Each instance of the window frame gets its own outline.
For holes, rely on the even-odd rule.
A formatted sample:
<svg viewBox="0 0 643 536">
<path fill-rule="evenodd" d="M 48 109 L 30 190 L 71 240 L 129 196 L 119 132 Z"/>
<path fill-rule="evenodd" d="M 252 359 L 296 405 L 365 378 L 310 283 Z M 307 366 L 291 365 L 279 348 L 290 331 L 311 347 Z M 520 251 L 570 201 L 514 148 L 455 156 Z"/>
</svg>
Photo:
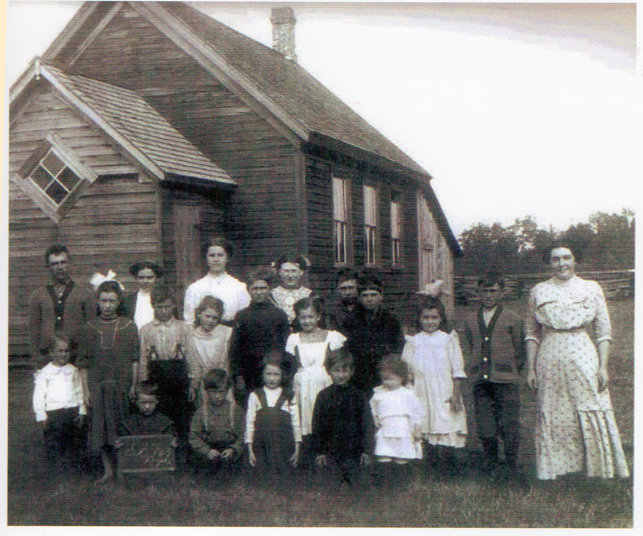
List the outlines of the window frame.
<svg viewBox="0 0 643 536">
<path fill-rule="evenodd" d="M 18 185 L 46 215 L 57 224 L 75 203 L 85 189 L 91 185 L 98 177 L 94 171 L 82 162 L 68 146 L 55 134 L 49 134 L 23 164 L 17 172 L 13 174 L 12 178 Z M 37 170 L 42 167 L 68 192 L 60 203 L 56 203 L 53 199 L 32 177 Z M 41 162 L 51 153 L 64 165 L 55 176 Z M 69 189 L 59 178 L 66 168 L 75 174 L 79 181 Z"/>
<path fill-rule="evenodd" d="M 390 199 L 390 218 L 391 260 L 391 266 L 396 268 L 403 265 L 402 244 L 402 196 L 400 192 L 392 191 Z"/>
<path fill-rule="evenodd" d="M 350 182 L 350 178 L 337 174 L 331 174 L 333 233 L 333 262 L 336 267 L 341 267 L 350 266 L 352 259 L 352 244 L 351 205 L 350 201 L 351 197 Z M 338 218 L 338 208 L 336 204 L 337 200 L 341 195 L 343 206 L 341 207 L 343 214 L 343 219 Z M 343 232 L 343 240 L 340 246 L 339 237 L 340 236 L 339 229 Z M 336 184 L 342 184 L 342 191 L 338 194 Z M 340 248 L 343 247 L 343 260 L 339 256 Z"/>
<path fill-rule="evenodd" d="M 378 237 L 379 231 L 378 226 L 379 222 L 378 213 L 378 201 L 379 197 L 376 185 L 364 183 L 363 186 L 363 195 L 364 217 L 363 223 L 364 231 L 364 266 L 369 267 L 374 267 L 378 265 L 379 255 L 379 250 Z M 372 202 L 371 206 L 372 210 L 369 211 L 369 205 L 367 202 L 368 197 L 367 192 L 372 192 Z"/>
</svg>

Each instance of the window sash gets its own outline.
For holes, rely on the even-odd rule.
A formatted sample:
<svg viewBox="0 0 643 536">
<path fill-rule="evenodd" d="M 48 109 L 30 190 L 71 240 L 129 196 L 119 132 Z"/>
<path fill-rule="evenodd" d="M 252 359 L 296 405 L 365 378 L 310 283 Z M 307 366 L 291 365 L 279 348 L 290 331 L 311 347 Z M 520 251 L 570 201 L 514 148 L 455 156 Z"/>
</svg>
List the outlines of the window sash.
<svg viewBox="0 0 643 536">
<path fill-rule="evenodd" d="M 347 180 L 339 178 L 333 177 L 332 184 L 333 193 L 334 245 L 334 259 L 336 264 L 344 264 L 348 262 L 348 246 L 347 242 L 348 232 L 348 207 Z"/>
</svg>

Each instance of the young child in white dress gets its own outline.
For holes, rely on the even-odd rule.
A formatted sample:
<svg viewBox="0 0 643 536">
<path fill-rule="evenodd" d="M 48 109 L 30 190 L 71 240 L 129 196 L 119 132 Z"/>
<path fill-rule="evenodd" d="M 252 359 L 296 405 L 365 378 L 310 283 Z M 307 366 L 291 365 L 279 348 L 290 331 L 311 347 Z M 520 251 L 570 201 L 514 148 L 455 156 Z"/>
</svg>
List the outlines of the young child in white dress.
<svg viewBox="0 0 643 536">
<path fill-rule="evenodd" d="M 426 418 L 424 410 L 413 390 L 404 386 L 409 379 L 409 369 L 407 364 L 396 355 L 392 354 L 383 358 L 378 367 L 381 381 L 381 385 L 375 388 L 370 403 L 376 429 L 374 454 L 378 463 L 378 470 L 385 483 L 404 481 L 409 474 L 408 461 L 422 459 L 421 438 L 421 427 Z"/>
<path fill-rule="evenodd" d="M 457 472 L 457 458 L 454 449 L 464 449 L 467 433 L 466 416 L 461 395 L 463 382 L 466 378 L 458 336 L 454 330 L 447 334 L 445 308 L 439 298 L 427 297 L 421 302 L 417 312 L 417 334 L 408 338 L 403 351 L 402 359 L 409 364 L 413 380 L 413 390 L 426 410 L 428 419 L 422 425 L 422 437 L 428 442 L 426 455 L 430 465 L 438 464 L 440 472 L 451 473 Z"/>
<path fill-rule="evenodd" d="M 312 420 L 315 401 L 319 392 L 333 383 L 324 366 L 325 359 L 329 351 L 334 351 L 342 347 L 346 339 L 342 334 L 336 331 L 321 329 L 318 325 L 322 317 L 322 307 L 319 297 L 310 296 L 295 302 L 294 307 L 297 320 L 301 326 L 302 331 L 290 335 L 286 344 L 286 352 L 294 356 L 298 367 L 293 382 L 301 422 L 302 444 L 303 449 L 302 464 L 306 466 L 311 460 L 312 453 L 311 448 Z"/>
</svg>

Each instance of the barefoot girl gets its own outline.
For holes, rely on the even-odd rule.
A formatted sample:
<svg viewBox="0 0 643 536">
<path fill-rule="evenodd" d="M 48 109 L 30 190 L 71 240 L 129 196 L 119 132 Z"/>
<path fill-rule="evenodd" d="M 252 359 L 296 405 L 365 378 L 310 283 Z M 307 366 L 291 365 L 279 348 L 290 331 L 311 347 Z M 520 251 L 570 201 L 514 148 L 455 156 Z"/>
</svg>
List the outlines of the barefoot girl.
<svg viewBox="0 0 643 536">
<path fill-rule="evenodd" d="M 104 473 L 97 483 L 109 481 L 114 475 L 114 454 L 113 449 L 117 434 L 118 423 L 128 408 L 127 394 L 133 395 L 134 391 L 133 380 L 136 376 L 136 368 L 139 357 L 139 340 L 136 325 L 129 319 L 119 316 L 121 310 L 122 294 L 120 284 L 115 281 L 105 281 L 97 289 L 98 316 L 83 327 L 80 349 L 77 364 L 81 369 L 90 408 L 91 422 L 89 433 L 89 443 L 91 452 L 100 453 Z"/>
</svg>

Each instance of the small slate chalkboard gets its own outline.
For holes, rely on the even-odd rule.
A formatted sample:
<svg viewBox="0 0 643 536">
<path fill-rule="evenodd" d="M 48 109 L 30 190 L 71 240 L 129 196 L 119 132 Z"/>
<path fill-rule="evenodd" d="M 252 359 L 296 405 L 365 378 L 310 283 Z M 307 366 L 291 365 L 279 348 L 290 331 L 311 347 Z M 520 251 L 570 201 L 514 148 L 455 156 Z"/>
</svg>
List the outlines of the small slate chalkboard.
<svg viewBox="0 0 643 536">
<path fill-rule="evenodd" d="M 152 435 L 122 436 L 118 438 L 122 443 L 122 447 L 117 450 L 117 469 L 119 476 L 125 473 L 143 473 L 170 472 L 175 470 L 175 449 L 172 444 L 175 437 L 166 433 L 165 435 Z"/>
</svg>

